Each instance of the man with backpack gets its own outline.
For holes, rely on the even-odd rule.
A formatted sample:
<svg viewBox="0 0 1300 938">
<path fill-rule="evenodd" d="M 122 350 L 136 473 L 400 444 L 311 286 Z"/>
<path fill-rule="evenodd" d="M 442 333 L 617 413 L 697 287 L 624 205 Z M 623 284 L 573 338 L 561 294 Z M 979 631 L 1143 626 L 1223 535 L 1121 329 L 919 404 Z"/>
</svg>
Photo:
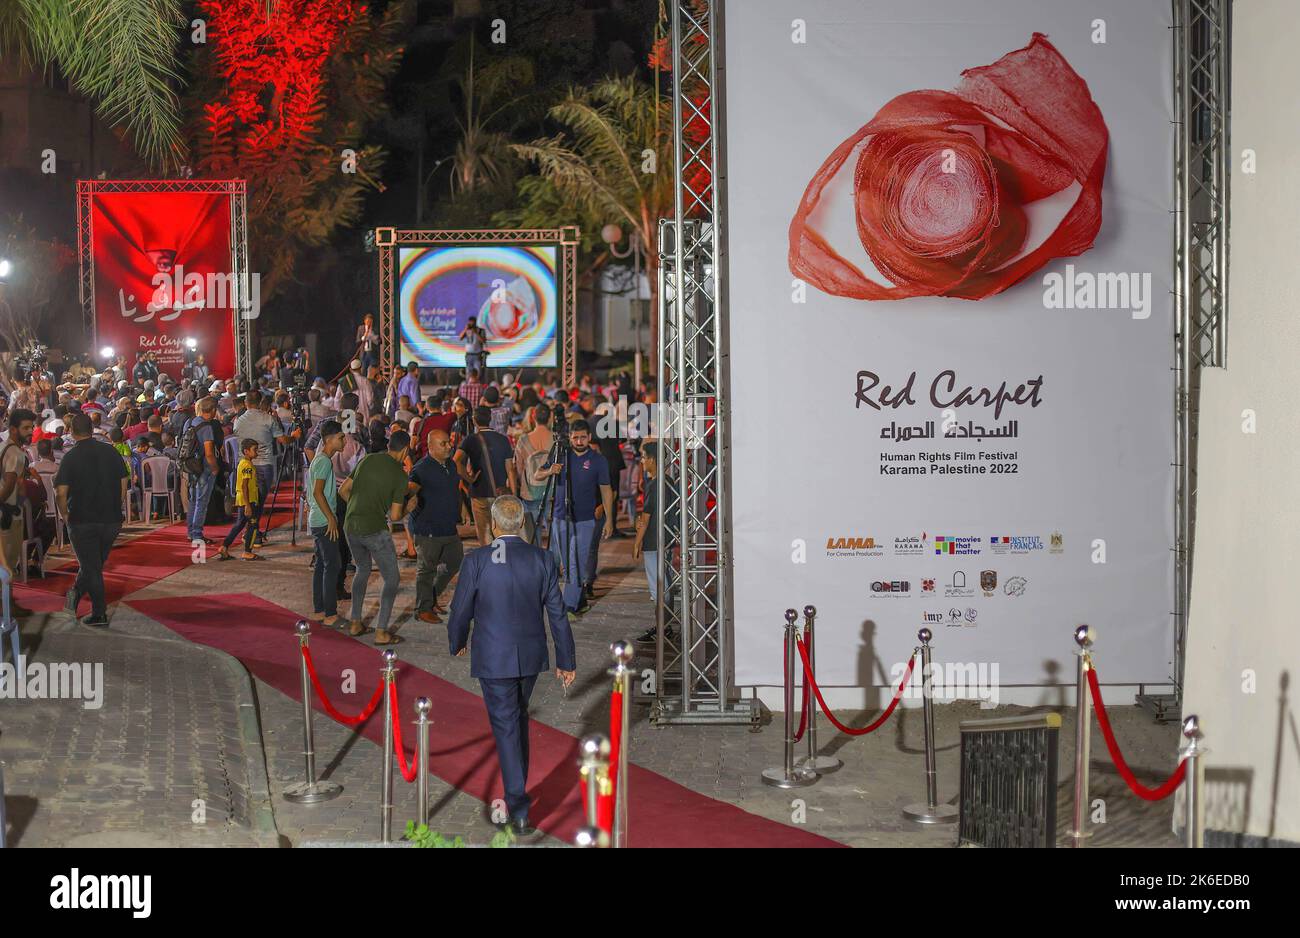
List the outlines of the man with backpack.
<svg viewBox="0 0 1300 938">
<path fill-rule="evenodd" d="M 190 510 L 187 520 L 188 535 L 191 542 L 213 543 L 204 537 L 204 526 L 209 502 L 221 467 L 220 454 L 224 434 L 216 418 L 217 404 L 211 396 L 201 399 L 197 405 L 198 415 L 187 424 L 181 443 L 179 453 L 182 468 L 189 478 Z"/>
</svg>

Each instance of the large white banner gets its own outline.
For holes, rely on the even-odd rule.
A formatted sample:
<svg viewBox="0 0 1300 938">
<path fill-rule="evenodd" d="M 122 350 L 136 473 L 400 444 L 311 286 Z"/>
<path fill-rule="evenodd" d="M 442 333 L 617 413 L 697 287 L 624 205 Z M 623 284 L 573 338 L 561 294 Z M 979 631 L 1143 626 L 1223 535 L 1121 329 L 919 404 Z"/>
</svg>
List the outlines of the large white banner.
<svg viewBox="0 0 1300 938">
<path fill-rule="evenodd" d="M 744 0 L 725 5 L 725 97 L 736 683 L 780 684 L 783 610 L 811 602 L 818 607 L 818 678 L 825 685 L 880 686 L 893 682 L 924 624 L 933 630 L 937 661 L 985 663 L 1001 685 L 1067 684 L 1074 679 L 1072 629 L 1081 622 L 1097 628 L 1099 675 L 1105 683 L 1163 682 L 1170 672 L 1173 577 L 1173 148 L 1170 4 L 1164 0 Z"/>
</svg>

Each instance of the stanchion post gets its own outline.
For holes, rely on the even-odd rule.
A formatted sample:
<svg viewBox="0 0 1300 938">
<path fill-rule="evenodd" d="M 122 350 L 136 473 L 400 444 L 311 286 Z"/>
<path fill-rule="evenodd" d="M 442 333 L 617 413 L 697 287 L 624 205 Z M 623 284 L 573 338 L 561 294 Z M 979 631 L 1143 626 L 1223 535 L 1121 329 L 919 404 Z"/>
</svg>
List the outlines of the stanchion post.
<svg viewBox="0 0 1300 938">
<path fill-rule="evenodd" d="M 386 844 L 391 842 L 391 836 L 393 805 L 393 717 L 391 697 L 391 688 L 394 677 L 394 664 L 397 654 L 391 649 L 386 649 L 382 655 L 384 666 L 381 672 L 384 685 L 383 698 L 384 711 L 383 764 L 381 792 L 381 842 Z"/>
<path fill-rule="evenodd" d="M 427 825 L 429 817 L 428 784 L 428 761 L 430 724 L 428 718 L 432 702 L 426 697 L 421 697 L 416 700 L 418 749 L 416 757 L 418 761 L 417 774 L 418 823 Z"/>
<path fill-rule="evenodd" d="M 1202 735 L 1199 729 L 1199 717 L 1190 714 L 1184 721 L 1182 731 L 1188 742 L 1183 754 L 1185 761 L 1184 787 L 1186 819 L 1185 837 L 1187 848 L 1204 848 L 1204 815 L 1202 802 L 1204 789 L 1204 766 L 1201 759 L 1207 751 L 1200 743 Z"/>
<path fill-rule="evenodd" d="M 586 819 L 586 826 L 578 831 L 577 846 L 609 847 L 609 836 L 599 828 L 598 817 L 601 788 L 608 785 L 608 772 L 611 744 L 609 738 L 603 734 L 595 733 L 582 738 L 580 742 L 580 775 L 584 783 L 584 796 Z M 584 844 L 584 836 L 591 840 Z"/>
<path fill-rule="evenodd" d="M 807 742 L 807 755 L 802 761 L 802 766 L 820 775 L 832 773 L 843 766 L 842 761 L 832 756 L 823 756 L 818 753 L 817 724 L 818 702 L 815 694 L 809 693 L 807 703 L 808 714 L 805 734 Z M 804 606 L 804 642 L 812 675 L 816 676 L 815 635 L 814 626 L 817 612 L 815 607 L 811 604 Z M 804 675 L 804 684 L 808 683 L 809 677 Z"/>
<path fill-rule="evenodd" d="M 289 786 L 283 793 L 284 800 L 299 804 L 313 804 L 333 799 L 342 792 L 342 786 L 335 783 L 317 780 L 315 763 L 313 713 L 311 703 L 313 690 L 311 686 L 306 657 L 309 646 L 310 625 L 304 620 L 299 620 L 295 626 L 300 652 L 299 656 L 302 698 L 303 702 L 303 728 L 305 771 L 305 781 Z"/>
<path fill-rule="evenodd" d="M 927 825 L 956 822 L 959 810 L 951 804 L 939 804 L 938 796 L 932 683 L 931 632 L 927 627 L 918 631 L 922 669 L 923 719 L 927 799 L 924 804 L 916 803 L 906 806 L 903 812 L 905 817 L 918 823 Z M 914 649 L 914 656 L 919 649 Z"/>
<path fill-rule="evenodd" d="M 615 665 L 608 673 L 613 676 L 622 700 L 620 719 L 620 744 L 616 769 L 615 802 L 613 829 L 613 847 L 618 848 L 626 847 L 627 838 L 628 810 L 627 802 L 629 757 L 630 707 L 632 691 L 632 679 L 639 673 L 629 667 L 635 653 L 632 644 L 626 641 L 616 641 L 609 647 Z"/>
<path fill-rule="evenodd" d="M 784 695 L 785 719 L 784 757 L 782 766 L 765 769 L 762 773 L 763 784 L 784 789 L 809 786 L 815 783 L 819 777 L 816 772 L 801 765 L 796 765 L 794 753 L 796 744 L 794 719 L 795 701 L 794 691 L 797 656 L 798 614 L 795 609 L 787 609 L 785 615 L 785 643 L 784 647 L 785 667 Z"/>
<path fill-rule="evenodd" d="M 1087 818 L 1089 790 L 1091 703 L 1088 673 L 1092 666 L 1090 652 L 1096 638 L 1096 631 L 1089 625 L 1079 625 L 1074 632 L 1074 639 L 1078 647 L 1076 702 L 1076 740 L 1074 774 L 1074 810 L 1071 834 L 1072 846 L 1077 848 L 1085 846 L 1085 841 L 1091 836 L 1087 829 Z"/>
</svg>

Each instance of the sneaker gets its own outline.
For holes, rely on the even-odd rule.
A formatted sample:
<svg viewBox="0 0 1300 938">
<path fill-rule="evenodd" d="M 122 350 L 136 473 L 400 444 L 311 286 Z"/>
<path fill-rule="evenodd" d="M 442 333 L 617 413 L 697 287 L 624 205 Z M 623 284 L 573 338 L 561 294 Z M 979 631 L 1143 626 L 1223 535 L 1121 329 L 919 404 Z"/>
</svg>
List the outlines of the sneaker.
<svg viewBox="0 0 1300 938">
<path fill-rule="evenodd" d="M 92 614 L 81 620 L 81 624 L 90 627 L 101 628 L 105 628 L 109 626 L 109 620 L 106 614 L 97 615 Z"/>
<path fill-rule="evenodd" d="M 635 644 L 648 645 L 655 645 L 657 642 L 657 629 L 652 627 L 634 639 Z M 674 630 L 670 628 L 665 628 L 665 641 L 670 642 L 676 642 L 676 634 Z"/>
</svg>

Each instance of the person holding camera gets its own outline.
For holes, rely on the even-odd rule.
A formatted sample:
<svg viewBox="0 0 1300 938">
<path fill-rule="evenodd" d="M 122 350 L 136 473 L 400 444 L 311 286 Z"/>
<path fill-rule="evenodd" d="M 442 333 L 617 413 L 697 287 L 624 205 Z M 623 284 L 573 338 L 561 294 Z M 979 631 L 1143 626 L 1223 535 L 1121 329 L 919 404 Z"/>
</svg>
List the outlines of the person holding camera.
<svg viewBox="0 0 1300 938">
<path fill-rule="evenodd" d="M 28 471 L 28 457 L 25 448 L 30 445 L 36 422 L 36 414 L 29 409 L 18 407 L 8 413 L 9 434 L 0 451 L 0 470 L 3 474 L 0 480 L 0 559 L 11 573 L 18 569 L 22 544 L 26 536 L 19 502 L 23 487 L 21 483 Z"/>
<path fill-rule="evenodd" d="M 613 534 L 614 499 L 608 464 L 603 456 L 591 447 L 591 431 L 586 422 L 579 419 L 572 422 L 569 432 L 569 451 L 561 458 L 550 462 L 534 476 L 538 480 L 556 476 L 553 520 L 552 547 L 557 553 L 565 573 L 564 599 L 566 610 L 579 614 L 586 612 L 594 595 L 594 580 L 601 540 L 608 540 Z M 598 515 L 603 511 L 603 529 L 600 535 L 596 534 Z"/>
<path fill-rule="evenodd" d="M 252 461 L 256 474 L 256 485 L 259 496 L 256 512 L 257 517 L 262 517 L 275 483 L 275 469 L 274 442 L 286 446 L 292 438 L 300 434 L 300 429 L 288 434 L 279 419 L 270 412 L 271 399 L 255 389 L 243 395 L 247 408 L 233 423 L 234 434 L 243 439 L 252 439 L 258 443 L 258 452 Z M 261 545 L 265 537 L 258 531 L 256 544 Z"/>
</svg>

